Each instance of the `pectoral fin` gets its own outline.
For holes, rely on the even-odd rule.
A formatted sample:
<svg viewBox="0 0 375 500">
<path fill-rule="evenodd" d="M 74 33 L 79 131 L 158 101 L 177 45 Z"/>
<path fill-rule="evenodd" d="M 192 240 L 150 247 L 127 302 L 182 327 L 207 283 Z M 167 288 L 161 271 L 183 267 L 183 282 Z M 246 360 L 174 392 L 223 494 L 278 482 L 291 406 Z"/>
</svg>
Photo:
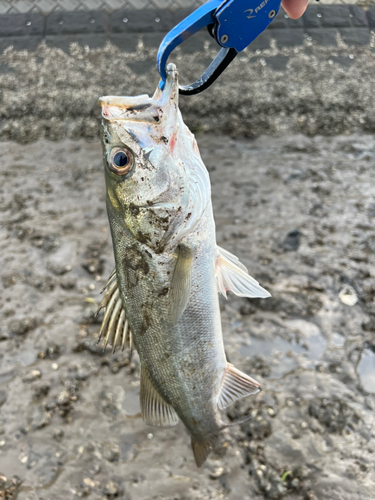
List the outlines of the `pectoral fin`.
<svg viewBox="0 0 375 500">
<path fill-rule="evenodd" d="M 171 284 L 169 294 L 170 314 L 173 324 L 177 323 L 177 322 L 182 315 L 187 305 L 191 287 L 191 272 L 194 249 L 183 244 L 180 244 L 177 249 L 178 256 Z"/>
<path fill-rule="evenodd" d="M 219 396 L 218 405 L 220 409 L 226 408 L 237 400 L 250 395 L 257 394 L 260 390 L 260 384 L 249 376 L 237 369 L 231 364 L 227 362 L 227 368 L 224 377 L 221 391 Z"/>
<path fill-rule="evenodd" d="M 218 246 L 217 247 L 218 255 L 215 266 L 218 289 L 226 298 L 226 292 L 231 291 L 235 294 L 242 297 L 259 298 L 264 298 L 272 296 L 268 291 L 261 287 L 257 281 L 249 275 L 245 266 L 240 262 L 238 258 L 229 252 Z"/>
<path fill-rule="evenodd" d="M 165 401 L 155 387 L 146 367 L 141 363 L 141 384 L 140 399 L 142 418 L 147 425 L 161 427 L 172 427 L 178 424 L 179 418 L 173 407 L 167 403 Z"/>
<path fill-rule="evenodd" d="M 106 308 L 99 335 L 98 344 L 104 335 L 104 349 L 108 344 L 113 346 L 113 354 L 118 346 L 123 350 L 127 345 L 131 349 L 135 348 L 131 331 L 128 322 L 119 289 L 115 269 L 109 279 L 106 286 L 102 291 L 107 290 L 96 313 L 97 316 L 102 308 Z"/>
</svg>

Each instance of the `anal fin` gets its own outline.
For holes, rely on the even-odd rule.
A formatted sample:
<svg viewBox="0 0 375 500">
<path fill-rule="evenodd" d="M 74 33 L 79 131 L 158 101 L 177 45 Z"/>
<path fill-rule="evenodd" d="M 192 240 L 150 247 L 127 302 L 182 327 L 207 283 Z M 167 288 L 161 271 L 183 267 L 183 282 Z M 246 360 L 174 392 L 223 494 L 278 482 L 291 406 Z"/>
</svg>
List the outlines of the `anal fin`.
<svg viewBox="0 0 375 500">
<path fill-rule="evenodd" d="M 146 367 L 141 363 L 141 381 L 140 400 L 142 417 L 146 425 L 161 427 L 172 427 L 178 424 L 179 419 L 177 414 L 173 407 L 167 403 L 165 401 L 155 387 Z"/>
<path fill-rule="evenodd" d="M 227 368 L 224 377 L 221 391 L 219 396 L 218 405 L 220 409 L 224 409 L 239 399 L 251 395 L 257 394 L 260 390 L 260 384 L 249 376 L 237 369 L 229 363 L 227 363 Z"/>
</svg>

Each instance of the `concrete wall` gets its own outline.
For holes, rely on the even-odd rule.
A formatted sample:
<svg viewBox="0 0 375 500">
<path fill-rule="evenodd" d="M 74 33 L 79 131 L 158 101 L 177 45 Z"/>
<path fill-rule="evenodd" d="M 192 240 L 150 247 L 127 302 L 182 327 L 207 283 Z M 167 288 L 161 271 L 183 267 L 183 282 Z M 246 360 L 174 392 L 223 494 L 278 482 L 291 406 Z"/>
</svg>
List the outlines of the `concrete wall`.
<svg viewBox="0 0 375 500">
<path fill-rule="evenodd" d="M 76 42 L 91 49 L 103 47 L 108 40 L 122 50 L 131 51 L 135 49 L 138 36 L 143 36 L 150 46 L 157 48 L 166 33 L 193 10 L 186 8 L 173 11 L 167 9 L 117 10 L 111 13 L 101 10 L 57 11 L 44 15 L 36 12 L 0 15 L 0 52 L 11 46 L 19 50 L 23 49 L 34 50 L 43 40 L 47 45 L 69 51 L 70 44 Z M 375 29 L 375 5 L 365 10 L 356 5 L 314 5 L 309 6 L 302 18 L 293 21 L 281 10 L 268 29 L 251 44 L 250 50 L 269 48 L 273 39 L 279 47 L 286 47 L 303 45 L 306 38 L 322 46 L 336 46 L 338 34 L 347 45 L 369 45 L 371 41 L 371 34 Z M 204 43 L 213 42 L 203 30 L 182 47 L 189 47 L 189 51 L 201 51 Z"/>
</svg>

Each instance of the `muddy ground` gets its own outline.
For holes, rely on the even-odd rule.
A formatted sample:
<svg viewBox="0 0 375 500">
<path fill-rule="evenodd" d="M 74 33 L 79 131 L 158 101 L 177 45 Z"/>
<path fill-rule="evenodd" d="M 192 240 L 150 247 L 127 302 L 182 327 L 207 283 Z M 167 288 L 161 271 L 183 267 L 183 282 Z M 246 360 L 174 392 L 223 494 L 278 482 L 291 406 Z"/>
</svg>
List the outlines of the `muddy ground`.
<svg viewBox="0 0 375 500">
<path fill-rule="evenodd" d="M 228 408 L 226 419 L 234 420 L 250 413 L 251 419 L 222 433 L 220 441 L 201 470 L 195 467 L 188 437 L 182 424 L 172 429 L 146 428 L 139 414 L 139 365 L 136 354 L 130 362 L 128 351 L 113 354 L 96 345 L 100 321 L 93 318 L 101 290 L 114 265 L 105 205 L 104 179 L 99 141 L 40 141 L 25 145 L 9 142 L 0 143 L 1 277 L 0 316 L 0 498 L 27 500 L 49 500 L 121 498 L 135 500 L 210 499 L 369 500 L 375 497 L 375 228 L 375 135 L 361 135 L 331 137 L 294 135 L 284 139 L 262 136 L 255 140 L 231 140 L 224 136 L 200 136 L 199 144 L 212 181 L 218 243 L 241 258 L 255 278 L 273 294 L 271 299 L 250 300 L 232 297 L 221 301 L 223 329 L 227 355 L 231 362 L 260 381 L 263 391 Z"/>
</svg>

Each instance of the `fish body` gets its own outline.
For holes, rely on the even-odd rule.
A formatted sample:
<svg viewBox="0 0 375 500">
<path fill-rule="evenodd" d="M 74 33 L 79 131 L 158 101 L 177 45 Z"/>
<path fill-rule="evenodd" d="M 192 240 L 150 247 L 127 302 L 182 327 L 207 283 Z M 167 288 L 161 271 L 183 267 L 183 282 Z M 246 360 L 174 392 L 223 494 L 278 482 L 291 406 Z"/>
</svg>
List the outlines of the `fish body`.
<svg viewBox="0 0 375 500">
<path fill-rule="evenodd" d="M 129 98 L 101 97 L 103 121 L 103 146 L 107 196 L 107 208 L 115 255 L 116 269 L 102 303 L 107 308 L 101 329 L 107 340 L 115 346 L 124 344 L 125 337 L 131 335 L 141 361 L 141 411 L 146 424 L 166 427 L 176 425 L 180 419 L 190 434 L 196 463 L 199 467 L 205 460 L 219 431 L 225 427 L 220 418 L 219 411 L 241 397 L 259 392 L 259 383 L 227 363 L 224 349 L 219 309 L 218 290 L 225 294 L 228 289 L 242 296 L 270 296 L 248 273 L 238 259 L 216 245 L 215 227 L 212 208 L 209 176 L 203 163 L 194 137 L 183 122 L 178 106 L 178 75 L 174 65 L 169 65 L 167 82 L 164 91 L 157 90 L 153 97 L 143 96 Z"/>
</svg>

